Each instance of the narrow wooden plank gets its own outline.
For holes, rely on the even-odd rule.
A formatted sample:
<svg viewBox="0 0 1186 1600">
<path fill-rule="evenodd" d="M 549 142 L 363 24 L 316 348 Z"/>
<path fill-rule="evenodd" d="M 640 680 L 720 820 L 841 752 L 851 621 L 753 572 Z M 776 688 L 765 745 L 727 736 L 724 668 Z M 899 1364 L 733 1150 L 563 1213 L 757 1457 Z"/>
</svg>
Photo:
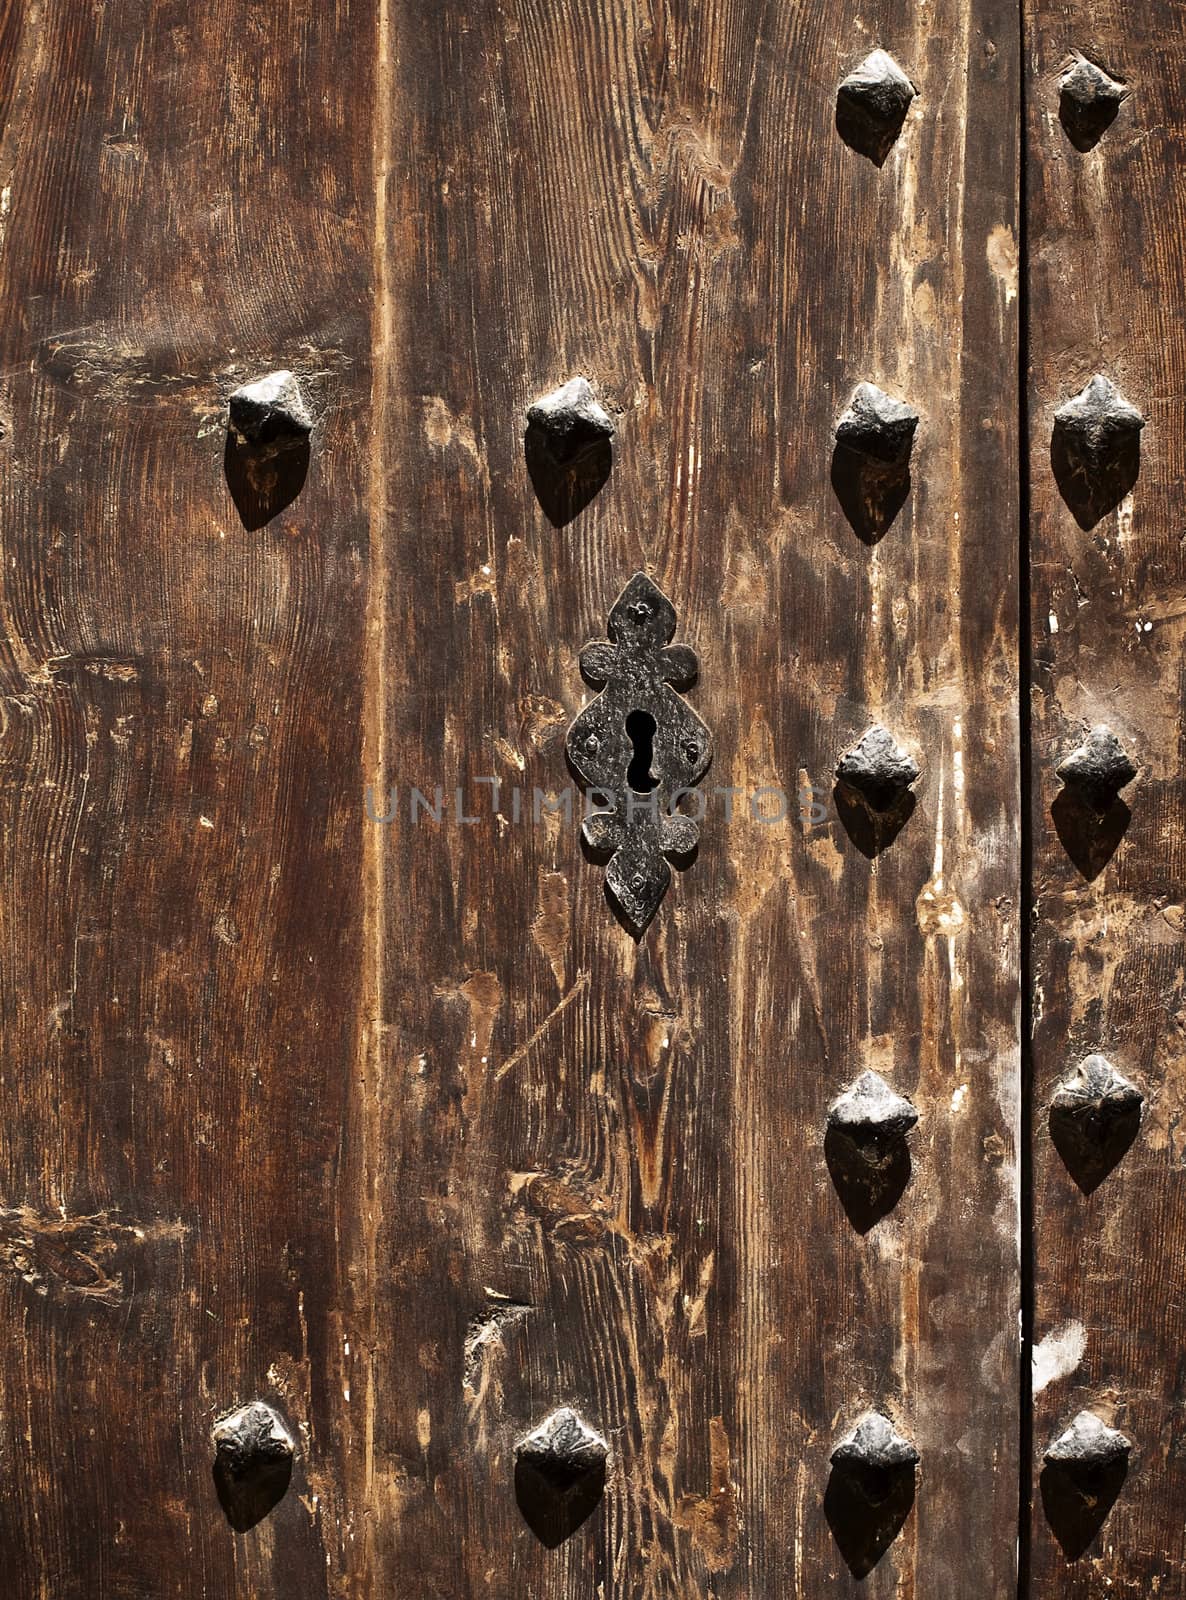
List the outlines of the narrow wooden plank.
<svg viewBox="0 0 1186 1600">
<path fill-rule="evenodd" d="M 1174 3 L 1135 10 L 1110 3 L 1056 5 L 1032 0 L 1027 6 L 1029 308 L 1032 513 L 1035 896 L 1033 1110 L 1036 1207 L 1033 1595 L 1069 1597 L 1127 1592 L 1186 1594 L 1182 1508 L 1186 1491 L 1181 1416 L 1186 1309 L 1175 1279 L 1186 1223 L 1180 1128 L 1182 1104 L 1183 870 L 1181 703 L 1184 588 L 1180 491 L 1184 465 L 1181 374 L 1186 357 L 1186 273 L 1181 254 L 1184 196 L 1176 175 L 1186 118 L 1182 8 Z M 1100 372 L 1144 414 L 1139 479 L 1098 522 L 1061 496 L 1050 459 L 1054 412 Z M 1085 1193 L 1051 1141 L 1047 1111 L 1059 1083 L 1092 1052 L 1102 1052 L 1146 1096 L 1144 1123 L 1131 1149 L 1092 1193 Z M 1084 1408 L 1124 1432 L 1134 1446 L 1127 1478 L 1102 1528 L 1045 1505 L 1040 1476 L 1044 1448 Z M 1111 725 L 1141 770 L 1123 797 L 1132 811 L 1090 826 L 1061 800 L 1055 767 L 1090 725 Z M 1060 121 L 1061 78 L 1081 55 L 1124 82 L 1127 98 L 1094 149 L 1076 150 Z"/>
<path fill-rule="evenodd" d="M 317 1596 L 339 1591 L 353 1539 L 337 1456 L 348 1443 L 338 1249 L 341 1164 L 359 1009 L 366 423 L 369 377 L 373 6 L 366 0 L 250 6 L 123 0 L 115 7 L 31 3 L 0 6 L 0 416 L 0 635 L 0 1003 L 5 1111 L 0 1136 L 0 1460 L 5 1591 L 27 1597 Z M 320 419 L 304 492 L 266 528 L 244 529 L 223 479 L 225 394 L 237 382 L 282 364 L 298 370 Z M 233 1534 L 214 1494 L 210 1426 L 218 1412 L 257 1396 L 275 1403 L 299 1437 L 300 1457 L 287 1499 L 251 1533 Z"/>
<path fill-rule="evenodd" d="M 376 768 L 399 795 L 369 868 L 383 949 L 356 1179 L 366 1207 L 353 1248 L 376 1290 L 363 1403 L 373 1427 L 352 1491 L 367 1502 L 365 1595 L 414 1584 L 421 1595 L 1008 1594 L 1014 1582 L 1017 1469 L 1018 814 L 1015 460 L 1017 13 L 993 3 L 899 6 L 721 0 L 689 7 L 592 0 L 477 0 L 458 11 L 390 0 L 390 293 L 384 337 L 386 555 L 373 629 L 382 699 L 368 717 Z M 764 825 L 714 799 L 698 854 L 639 945 L 612 919 L 573 822 L 531 815 L 531 793 L 565 786 L 564 727 L 587 697 L 575 657 L 639 566 L 670 594 L 702 672 L 689 698 L 715 735 L 710 787 L 821 789 L 826 820 Z M 846 1567 L 823 1514 L 830 1451 L 867 1406 L 886 1408 L 922 1451 L 917 1504 L 895 1544 L 862 1583 Z M 895 1211 L 862 1238 L 848 1225 L 823 1159 L 827 1105 L 867 1066 L 881 1070 L 920 1110 L 912 1181 Z M 829 484 L 832 427 L 856 383 L 869 379 L 922 410 L 912 492 L 891 531 L 872 549 L 846 523 Z M 532 493 L 520 438 L 527 404 L 578 372 L 590 378 L 619 421 L 610 481 L 576 520 L 555 528 Z M 513 1441 L 559 1405 L 572 1405 L 611 1442 L 606 1505 L 557 1550 L 543 1549 L 515 1508 Z M 914 745 L 924 766 L 915 814 L 875 864 L 851 841 L 830 800 L 835 759 L 876 718 Z M 840 143 L 834 127 L 835 86 L 876 44 L 893 51 L 920 89 L 900 141 L 880 171 Z M 449 797 L 442 822 L 411 821 L 409 785 Z M 451 797 L 460 784 L 475 824 L 460 824 Z M 478 778 L 503 782 L 501 820 Z"/>
</svg>

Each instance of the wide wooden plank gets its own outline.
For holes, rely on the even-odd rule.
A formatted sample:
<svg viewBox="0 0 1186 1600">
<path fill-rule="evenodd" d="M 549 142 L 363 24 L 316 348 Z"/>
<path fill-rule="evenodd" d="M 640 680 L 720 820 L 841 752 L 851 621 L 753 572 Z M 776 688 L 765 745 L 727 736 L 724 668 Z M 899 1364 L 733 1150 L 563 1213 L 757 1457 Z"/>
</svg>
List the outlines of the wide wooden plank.
<svg viewBox="0 0 1186 1600">
<path fill-rule="evenodd" d="M 373 7 L 365 0 L 247 6 L 127 0 L 112 6 L 18 3 L 0 5 L 0 415 L 0 682 L 0 977 L 4 1111 L 0 1141 L 0 1538 L 7 1594 L 45 1597 L 310 1596 L 341 1592 L 354 1543 L 339 1458 L 353 1443 L 343 1352 L 352 1324 L 338 1253 L 343 1170 L 360 1011 L 363 645 L 368 509 L 365 480 L 371 327 Z M 281 364 L 298 370 L 319 419 L 304 492 L 267 526 L 246 530 L 223 480 L 226 392 Z M 242 1536 L 229 1528 L 212 1484 L 210 1426 L 219 1413 L 258 1396 L 276 1405 L 299 1440 L 292 1489 L 270 1518 Z"/>
<path fill-rule="evenodd" d="M 1018 1407 L 1018 905 L 1016 402 L 1017 16 L 991 0 L 894 5 L 476 0 L 463 9 L 389 0 L 381 24 L 380 146 L 389 165 L 378 455 L 386 535 L 373 593 L 368 774 L 397 810 L 367 848 L 375 938 L 363 1141 L 352 1153 L 362 1207 L 352 1249 L 376 1296 L 358 1379 L 369 1427 L 347 1498 L 366 1507 L 364 1593 L 682 1596 L 1009 1594 L 1015 1578 Z M 587 698 L 576 656 L 638 567 L 670 595 L 702 671 L 689 699 L 716 739 L 709 785 L 741 789 L 732 823 L 714 797 L 699 850 L 639 944 L 613 918 L 572 824 L 530 803 L 569 784 L 563 730 Z M 823 1511 L 830 1451 L 867 1407 L 885 1409 L 922 1452 L 915 1506 L 895 1543 L 862 1582 L 847 1567 Z M 849 1225 L 826 1168 L 823 1125 L 830 1101 L 871 1066 L 917 1105 L 913 1178 L 895 1210 L 862 1237 Z M 910 497 L 879 543 L 858 539 L 829 485 L 833 423 L 864 379 L 921 410 Z M 579 516 L 557 528 L 534 496 L 521 443 L 525 407 L 574 373 L 588 376 L 619 423 L 610 479 Z M 559 1405 L 573 1405 L 613 1450 L 604 1507 L 556 1550 L 542 1547 L 515 1507 L 513 1443 Z M 852 840 L 830 796 L 837 756 L 876 719 L 907 741 L 923 765 L 915 814 L 875 860 Z M 920 91 L 882 169 L 843 145 L 834 126 L 836 84 L 876 45 L 892 51 Z M 824 820 L 753 821 L 749 794 L 819 788 Z M 411 818 L 411 784 L 448 801 L 442 822 Z"/>
<path fill-rule="evenodd" d="M 1033 684 L 1034 971 L 1035 1359 L 1032 1594 L 1053 1597 L 1135 1592 L 1186 1595 L 1181 1407 L 1186 1310 L 1176 1277 L 1186 1224 L 1186 1185 L 1181 1156 L 1183 955 L 1182 674 L 1184 592 L 1180 487 L 1183 475 L 1182 372 L 1186 356 L 1186 271 L 1180 247 L 1185 204 L 1177 156 L 1186 127 L 1184 12 L 1176 2 L 1144 8 L 1028 0 L 1027 117 Z M 1110 508 L 1063 499 L 1050 462 L 1054 413 L 1098 372 L 1144 415 L 1138 478 Z M 1107 1177 L 1069 1167 L 1051 1140 L 1048 1107 L 1059 1085 L 1090 1053 L 1101 1053 L 1145 1096 L 1144 1121 L 1131 1147 Z M 1060 1513 L 1040 1482 L 1043 1450 L 1085 1408 L 1124 1433 L 1133 1446 L 1127 1479 L 1101 1528 Z M 1057 764 L 1097 723 L 1110 725 L 1140 770 L 1118 806 L 1097 825 L 1062 799 Z M 1077 149 L 1060 122 L 1061 80 L 1082 56 L 1122 83 L 1125 99 L 1093 148 Z"/>
</svg>

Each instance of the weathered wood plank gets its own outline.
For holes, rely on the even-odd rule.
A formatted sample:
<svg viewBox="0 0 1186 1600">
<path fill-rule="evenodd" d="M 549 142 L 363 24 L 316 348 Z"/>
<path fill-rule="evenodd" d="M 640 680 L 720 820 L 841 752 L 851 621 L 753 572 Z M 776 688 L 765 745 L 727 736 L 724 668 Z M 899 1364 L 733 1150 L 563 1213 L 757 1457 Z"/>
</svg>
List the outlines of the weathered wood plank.
<svg viewBox="0 0 1186 1600">
<path fill-rule="evenodd" d="M 374 628 L 384 700 L 370 718 L 374 768 L 400 795 L 369 869 L 383 945 L 358 1188 L 368 1195 L 354 1257 L 374 1270 L 368 1453 L 347 1493 L 368 1506 L 366 1595 L 414 1580 L 421 1595 L 1005 1594 L 1012 1584 L 1016 1528 L 1018 840 L 1015 442 L 1017 15 L 992 4 L 856 10 L 843 0 L 794 7 L 739 0 L 698 5 L 480 0 L 457 12 L 390 0 L 390 323 L 383 341 L 387 536 Z M 689 698 L 717 741 L 710 785 L 824 790 L 827 821 L 766 826 L 712 804 L 699 853 L 639 945 L 612 919 L 572 824 L 512 820 L 510 791 L 564 786 L 563 729 L 587 696 L 575 657 L 638 566 L 670 594 L 702 672 Z M 861 1585 L 846 1569 L 822 1512 L 830 1449 L 867 1405 L 888 1408 L 923 1453 L 917 1506 L 891 1550 Z M 895 1212 L 862 1238 L 847 1223 L 823 1160 L 824 1117 L 831 1098 L 872 1065 L 919 1106 L 914 1178 Z M 856 538 L 829 487 L 830 432 L 855 383 L 869 378 L 922 410 L 911 497 L 875 549 Z M 514 1505 L 512 1443 L 559 1404 L 571 1404 L 610 1439 L 614 1457 L 604 1510 L 557 1551 L 541 1548 Z M 535 499 L 521 453 L 525 406 L 576 372 L 592 378 L 620 423 L 610 481 L 578 518 L 554 528 Z M 913 745 L 924 764 L 916 813 L 875 865 L 851 842 L 829 798 L 836 757 L 876 717 Z M 839 142 L 833 124 L 836 83 L 876 44 L 894 51 L 920 89 L 899 143 L 880 172 Z M 502 779 L 504 820 L 410 824 L 407 786 L 465 788 L 471 812 L 490 810 L 477 776 Z"/>
<path fill-rule="evenodd" d="M 1184 585 L 1180 488 L 1183 477 L 1182 373 L 1186 358 L 1186 273 L 1180 249 L 1185 198 L 1176 174 L 1186 118 L 1184 11 L 1176 2 L 1135 10 L 1110 3 L 1058 5 L 1032 0 L 1027 6 L 1029 308 L 1033 582 L 1035 921 L 1034 967 L 1035 1335 L 1039 1350 L 1034 1416 L 1033 1594 L 1070 1597 L 1136 1591 L 1178 1596 L 1186 1593 L 1182 1506 L 1186 1499 L 1181 1422 L 1186 1311 L 1175 1279 L 1186 1223 L 1180 1124 L 1183 1095 L 1182 617 Z M 1120 504 L 1088 530 L 1061 496 L 1050 465 L 1053 412 L 1098 373 L 1106 375 L 1145 416 L 1139 478 Z M 1047 1443 L 1084 1407 L 1121 1429 L 1134 1445 L 1128 1479 L 1102 1529 L 1071 1565 L 1044 1511 L 1038 1476 Z M 1083 1193 L 1050 1140 L 1047 1109 L 1058 1084 L 1090 1052 L 1101 1052 L 1146 1095 L 1145 1120 L 1132 1148 L 1092 1193 Z M 1122 832 L 1115 813 L 1097 828 L 1050 810 L 1061 788 L 1053 769 L 1090 724 L 1111 724 L 1141 770 L 1124 795 L 1133 815 Z M 1131 91 L 1094 150 L 1076 150 L 1059 121 L 1060 78 L 1078 52 L 1104 68 Z M 1073 1550 L 1087 1533 L 1073 1525 L 1060 1529 Z"/>
<path fill-rule="evenodd" d="M 21 1596 L 316 1596 L 338 1591 L 353 1545 L 338 1453 L 349 1446 L 337 1249 L 340 1182 L 359 1006 L 364 572 L 368 532 L 364 476 L 370 321 L 372 7 L 366 0 L 239 7 L 131 0 L 100 7 L 62 2 L 0 6 L 0 348 L 3 735 L 0 739 L 0 1003 L 5 1107 L 0 1138 L 0 1462 L 5 1589 Z M 235 382 L 280 364 L 298 369 L 321 418 L 304 493 L 267 528 L 245 531 L 223 479 L 224 397 Z M 301 1438 L 294 1488 L 268 1521 L 241 1537 L 229 1529 L 211 1485 L 210 1425 L 219 1411 L 259 1395 L 274 1400 Z"/>
</svg>

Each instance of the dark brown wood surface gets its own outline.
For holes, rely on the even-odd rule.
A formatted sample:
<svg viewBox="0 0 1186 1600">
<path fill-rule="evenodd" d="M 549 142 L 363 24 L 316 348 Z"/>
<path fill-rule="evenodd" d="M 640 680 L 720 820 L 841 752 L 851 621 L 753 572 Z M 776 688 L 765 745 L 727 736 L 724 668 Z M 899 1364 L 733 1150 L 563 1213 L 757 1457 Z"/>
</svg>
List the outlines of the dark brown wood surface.
<svg viewBox="0 0 1186 1600">
<path fill-rule="evenodd" d="M 5 1593 L 23 1597 L 324 1596 L 348 1583 L 364 1510 L 348 1501 L 342 1462 L 362 1448 L 358 1406 L 349 1405 L 352 1265 L 342 1250 L 361 1199 L 344 1183 L 360 1123 L 357 1061 L 364 967 L 360 755 L 365 699 L 374 34 L 371 5 L 57 4 L 0 7 L 0 345 L 3 735 L 0 739 L 0 1010 L 3 1020 L 0 1222 L 0 1557 Z M 282 363 L 300 370 L 322 420 L 303 494 L 264 530 L 245 530 L 224 481 L 225 395 L 236 383 Z M 258 1396 L 277 1403 L 301 1441 L 290 1495 L 251 1535 L 232 1535 L 212 1488 L 210 1426 L 217 1413 Z"/>
<path fill-rule="evenodd" d="M 564 786 L 563 729 L 587 696 L 575 660 L 633 570 L 647 569 L 672 599 L 702 672 L 690 698 L 717 741 L 710 786 L 818 785 L 829 799 L 825 824 L 773 827 L 710 810 L 700 851 L 639 946 L 614 921 L 571 825 L 393 823 L 378 856 L 383 1027 L 370 1081 L 376 1209 L 363 1238 L 376 1272 L 373 1463 L 352 1494 L 368 1500 L 373 1579 L 429 1596 L 1004 1594 L 1012 1589 L 1016 1531 L 1018 818 L 1015 467 L 1017 17 L 1006 8 L 745 4 L 476 3 L 456 12 L 391 0 L 391 324 L 386 393 L 381 765 L 388 783 L 447 789 L 490 773 L 527 792 Z M 916 1508 L 889 1554 L 861 1585 L 847 1571 L 822 1512 L 830 1450 L 867 1406 L 886 1408 L 923 1453 Z M 824 1166 L 823 1125 L 828 1102 L 870 1065 L 919 1105 L 914 1179 L 895 1213 L 862 1239 L 850 1229 Z M 911 499 L 876 549 L 855 537 L 829 488 L 830 431 L 854 384 L 869 378 L 922 409 Z M 587 375 L 619 418 L 612 477 L 586 512 L 559 530 L 543 516 L 523 467 L 524 407 L 576 372 Z M 517 1515 L 512 1442 L 559 1404 L 571 1404 L 610 1440 L 614 1456 L 604 1510 L 557 1551 L 544 1551 Z M 924 767 L 916 814 L 874 866 L 849 838 L 829 800 L 836 756 L 877 717 L 914 745 Z M 833 125 L 836 83 L 876 44 L 892 50 L 921 90 L 896 149 L 880 171 L 841 144 Z"/>
<path fill-rule="evenodd" d="M 1052 1597 L 1139 1593 L 1186 1595 L 1186 1434 L 1183 1417 L 1186 1305 L 1179 1280 L 1186 1227 L 1183 890 L 1182 768 L 1183 622 L 1186 610 L 1181 486 L 1186 473 L 1181 376 L 1186 357 L 1181 150 L 1186 131 L 1186 14 L 1178 3 L 1132 8 L 1111 3 L 1055 5 L 1033 0 L 1027 7 L 1027 102 L 1033 686 L 1034 966 L 1035 1364 L 1032 1594 Z M 1052 413 L 1098 372 L 1107 375 L 1144 416 L 1139 480 L 1117 509 L 1085 532 L 1061 498 L 1051 468 Z M 1070 1563 L 1044 1512 L 1038 1476 L 1049 1441 L 1084 1407 L 1124 1432 L 1134 1445 L 1127 1480 L 1096 1538 Z M 1085 1055 L 1099 1051 L 1146 1095 L 1144 1123 L 1130 1151 L 1093 1193 L 1083 1194 L 1049 1139 L 1048 1106 L 1056 1087 Z M 1050 810 L 1061 788 L 1053 769 L 1091 723 L 1112 726 L 1141 771 L 1123 797 L 1133 813 L 1124 832 L 1109 822 L 1098 850 L 1074 828 L 1065 846 Z M 1101 65 L 1130 92 L 1093 151 L 1078 153 L 1059 123 L 1059 80 L 1077 53 Z"/>
<path fill-rule="evenodd" d="M 94 6 L 51 0 L 0 10 L 4 729 L 0 747 L 0 1000 L 4 1022 L 0 1548 L 13 1592 L 41 1596 L 677 1597 L 1008 1595 L 1014 1586 L 1018 1430 L 1017 11 L 991 0 L 898 4 L 558 0 Z M 689 697 L 716 739 L 702 847 L 638 945 L 612 917 L 575 825 L 531 803 L 570 784 L 562 735 L 586 697 L 576 654 L 640 566 L 670 595 L 702 671 Z M 245 529 L 223 479 L 224 399 L 236 382 L 281 364 L 298 370 L 320 416 L 306 485 L 266 526 Z M 851 1575 L 823 1514 L 830 1450 L 868 1407 L 886 1410 L 922 1452 L 913 1514 L 869 1578 Z M 862 1237 L 848 1222 L 823 1159 L 826 1107 L 867 1066 L 915 1101 L 914 1175 L 895 1211 Z M 862 379 L 921 410 L 910 498 L 874 547 L 849 527 L 829 483 L 833 423 Z M 576 372 L 589 377 L 619 422 L 612 476 L 587 510 L 557 529 L 532 492 L 521 445 L 525 406 Z M 565 1545 L 546 1551 L 515 1505 L 513 1441 L 565 1403 L 605 1434 L 613 1450 L 605 1503 Z M 264 1397 L 299 1434 L 293 1490 L 252 1532 L 232 1533 L 213 1494 L 209 1426 L 222 1410 Z M 919 757 L 916 811 L 875 861 L 850 836 L 830 797 L 836 757 L 878 719 Z M 920 90 L 899 141 L 880 171 L 837 138 L 835 86 L 875 45 L 891 50 Z M 746 797 L 767 786 L 793 797 L 785 823 L 754 821 Z M 409 786 L 448 797 L 442 822 L 409 821 Z M 363 792 L 397 785 L 396 821 L 368 821 Z M 823 822 L 797 816 L 801 786 L 822 790 Z"/>
</svg>

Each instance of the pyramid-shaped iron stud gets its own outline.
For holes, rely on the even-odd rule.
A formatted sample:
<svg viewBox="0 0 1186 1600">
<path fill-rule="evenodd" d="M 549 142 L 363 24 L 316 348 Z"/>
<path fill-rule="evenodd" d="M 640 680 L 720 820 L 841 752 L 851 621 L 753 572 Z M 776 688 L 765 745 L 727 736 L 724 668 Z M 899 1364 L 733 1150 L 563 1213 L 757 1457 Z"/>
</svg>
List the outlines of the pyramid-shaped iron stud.
<svg viewBox="0 0 1186 1600">
<path fill-rule="evenodd" d="M 572 1409 L 564 1406 L 551 1414 L 541 1425 L 515 1443 L 515 1485 L 518 1504 L 527 1524 L 546 1547 L 554 1548 L 567 1539 L 594 1510 L 603 1495 L 609 1451 L 605 1440 Z"/>
<path fill-rule="evenodd" d="M 1050 1136 L 1069 1171 L 1084 1192 L 1093 1192 L 1125 1155 L 1139 1131 L 1144 1098 L 1139 1089 L 1115 1069 L 1103 1054 L 1089 1054 L 1058 1088 L 1051 1101 L 1049 1116 Z"/>
<path fill-rule="evenodd" d="M 236 1531 L 245 1532 L 265 1517 L 283 1497 L 289 1485 L 295 1451 L 293 1439 L 279 1413 L 262 1401 L 250 1402 L 218 1420 L 211 1433 L 215 1449 L 214 1476 L 219 1498 L 229 1522 Z"/>
<path fill-rule="evenodd" d="M 1138 769 L 1121 744 L 1115 733 L 1105 724 L 1098 724 L 1091 729 L 1086 738 L 1057 765 L 1056 773 L 1066 787 L 1074 793 L 1099 817 L 1105 815 L 1119 797 L 1120 791 L 1136 778 Z"/>
<path fill-rule="evenodd" d="M 883 49 L 875 49 L 840 84 L 837 95 L 836 128 L 845 143 L 880 167 L 900 134 L 907 112 L 917 92 L 912 82 L 891 55 Z"/>
<path fill-rule="evenodd" d="M 527 411 L 528 425 L 536 431 L 554 466 L 564 469 L 574 466 L 583 456 L 596 449 L 608 445 L 616 432 L 614 422 L 599 402 L 586 378 L 577 376 L 533 403 Z"/>
<path fill-rule="evenodd" d="M 1051 463 L 1061 495 L 1081 527 L 1088 531 L 1119 506 L 1135 485 L 1140 471 L 1140 441 L 1145 418 L 1106 375 L 1096 373 L 1084 388 L 1055 412 L 1051 442 Z"/>
<path fill-rule="evenodd" d="M 1106 1057 L 1098 1053 L 1087 1056 L 1057 1090 L 1051 1102 L 1051 1113 L 1072 1124 L 1085 1140 L 1095 1143 L 1103 1143 L 1117 1124 L 1139 1114 L 1145 1099 L 1136 1086 L 1116 1070 Z"/>
<path fill-rule="evenodd" d="M 921 1459 L 916 1447 L 896 1429 L 890 1419 L 880 1412 L 870 1411 L 862 1416 L 853 1429 L 832 1452 L 831 1461 L 834 1467 L 857 1484 L 867 1499 L 875 1503 L 889 1493 L 897 1475 L 912 1471 Z"/>
<path fill-rule="evenodd" d="M 1085 153 L 1093 148 L 1116 117 L 1127 92 L 1123 84 L 1114 79 L 1101 67 L 1084 57 L 1079 57 L 1060 80 L 1059 118 L 1069 140 L 1078 151 Z"/>
<path fill-rule="evenodd" d="M 1098 474 L 1120 451 L 1136 442 L 1145 424 L 1143 416 L 1106 375 L 1096 373 L 1081 391 L 1061 406 L 1054 414 L 1055 426 L 1087 473 Z"/>
<path fill-rule="evenodd" d="M 280 369 L 239 387 L 230 394 L 228 403 L 230 428 L 243 445 L 272 452 L 299 447 L 308 440 L 313 424 L 298 381 L 290 370 Z"/>
<path fill-rule="evenodd" d="M 516 1462 L 531 1468 L 556 1492 L 565 1493 L 580 1481 L 604 1471 L 608 1457 L 607 1442 L 570 1407 L 557 1409 L 535 1429 L 515 1444 Z"/>
<path fill-rule="evenodd" d="M 871 1163 L 879 1163 L 905 1137 L 918 1121 L 918 1112 L 911 1102 L 900 1095 L 876 1072 L 867 1069 L 829 1108 L 827 1123 L 829 1131 L 849 1140 L 863 1159 Z"/>
<path fill-rule="evenodd" d="M 884 725 L 876 724 L 867 730 L 856 744 L 842 755 L 835 770 L 837 780 L 862 800 L 872 813 L 883 815 L 895 809 L 919 776 L 920 770 L 915 760 Z"/>
<path fill-rule="evenodd" d="M 1071 1477 L 1087 1481 L 1096 1476 L 1117 1468 L 1128 1459 L 1132 1448 L 1130 1440 L 1121 1432 L 1107 1425 L 1093 1411 L 1081 1410 L 1066 1430 L 1055 1438 L 1043 1454 L 1046 1465 L 1065 1471 Z"/>
<path fill-rule="evenodd" d="M 873 383 L 862 382 L 855 390 L 847 408 L 837 423 L 835 437 L 838 443 L 866 460 L 888 468 L 901 469 L 908 464 L 919 419 L 919 413 L 907 403 L 893 398 Z"/>
</svg>

